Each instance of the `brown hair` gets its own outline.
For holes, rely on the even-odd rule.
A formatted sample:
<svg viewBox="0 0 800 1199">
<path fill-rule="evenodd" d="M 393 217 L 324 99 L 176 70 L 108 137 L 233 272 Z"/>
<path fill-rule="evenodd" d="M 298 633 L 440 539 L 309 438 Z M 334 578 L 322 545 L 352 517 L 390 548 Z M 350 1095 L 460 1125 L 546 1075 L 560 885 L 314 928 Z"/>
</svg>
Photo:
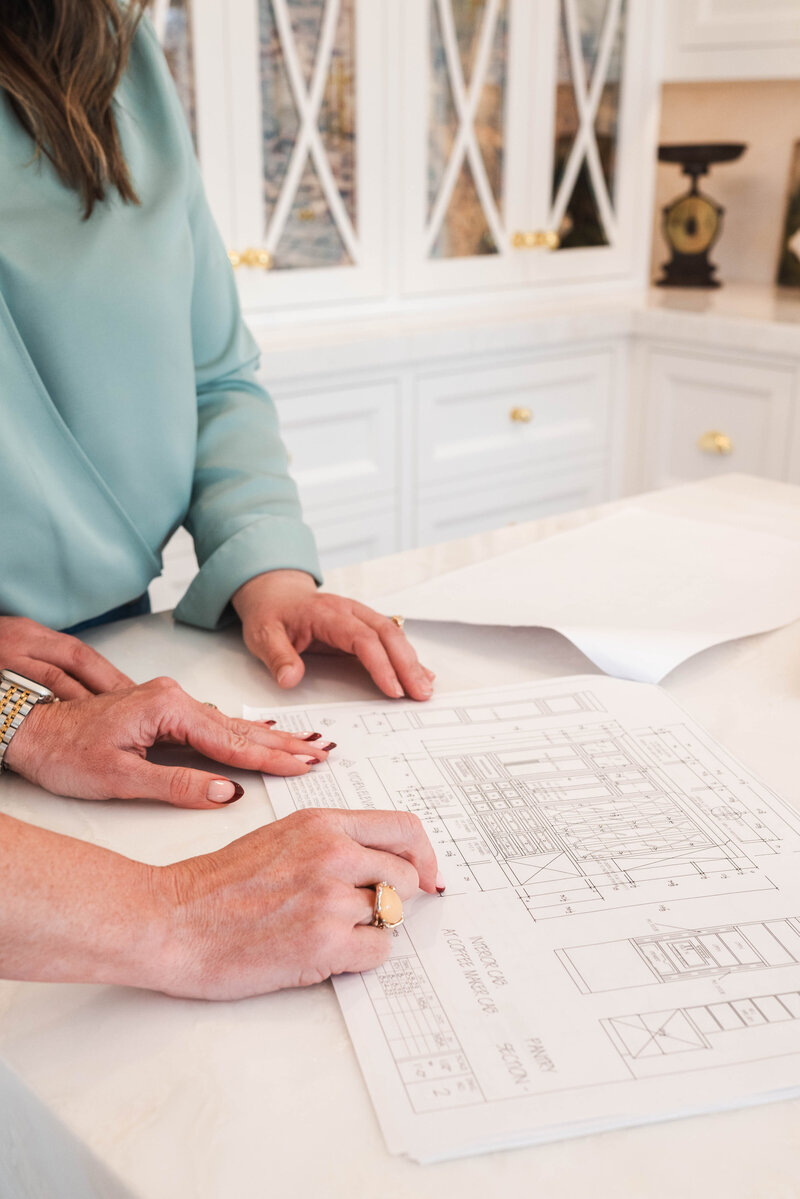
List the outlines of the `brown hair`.
<svg viewBox="0 0 800 1199">
<path fill-rule="evenodd" d="M 112 107 L 114 92 L 127 64 L 130 47 L 147 0 L 129 0 L 123 7 L 118 0 L 2 0 L 3 13 L 0 19 L 0 87 L 7 92 L 16 115 L 35 143 L 35 155 L 46 154 L 64 183 L 79 193 L 88 220 L 97 202 L 105 199 L 109 187 L 115 187 L 126 202 L 139 203 L 123 154 Z"/>
</svg>

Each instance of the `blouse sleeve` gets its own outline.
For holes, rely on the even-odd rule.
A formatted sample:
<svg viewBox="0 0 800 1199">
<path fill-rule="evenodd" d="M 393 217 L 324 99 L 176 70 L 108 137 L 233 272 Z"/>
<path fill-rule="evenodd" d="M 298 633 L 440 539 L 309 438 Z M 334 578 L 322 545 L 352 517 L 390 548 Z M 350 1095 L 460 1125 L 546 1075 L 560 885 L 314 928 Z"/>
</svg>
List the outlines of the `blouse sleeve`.
<svg viewBox="0 0 800 1199">
<path fill-rule="evenodd" d="M 302 519 L 296 486 L 288 473 L 288 457 L 280 436 L 275 405 L 256 379 L 260 351 L 242 319 L 236 286 L 227 253 L 208 206 L 187 129 L 190 180 L 188 201 L 195 265 L 191 317 L 198 411 L 198 435 L 191 501 L 184 523 L 193 538 L 200 569 L 174 612 L 177 620 L 211 629 L 234 619 L 229 600 L 238 587 L 261 572 L 288 568 L 306 572 L 322 582 L 313 533 Z"/>
</svg>

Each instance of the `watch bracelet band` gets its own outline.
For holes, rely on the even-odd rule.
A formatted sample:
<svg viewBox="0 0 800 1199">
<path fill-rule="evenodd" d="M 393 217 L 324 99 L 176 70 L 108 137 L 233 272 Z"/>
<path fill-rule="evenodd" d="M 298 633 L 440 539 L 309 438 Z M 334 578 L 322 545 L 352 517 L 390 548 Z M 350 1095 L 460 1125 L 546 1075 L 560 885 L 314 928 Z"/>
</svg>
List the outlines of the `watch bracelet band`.
<svg viewBox="0 0 800 1199">
<path fill-rule="evenodd" d="M 10 742 L 25 718 L 39 700 L 39 696 L 17 684 L 4 681 L 0 683 L 0 772 L 8 770 L 5 760 L 5 755 Z"/>
</svg>

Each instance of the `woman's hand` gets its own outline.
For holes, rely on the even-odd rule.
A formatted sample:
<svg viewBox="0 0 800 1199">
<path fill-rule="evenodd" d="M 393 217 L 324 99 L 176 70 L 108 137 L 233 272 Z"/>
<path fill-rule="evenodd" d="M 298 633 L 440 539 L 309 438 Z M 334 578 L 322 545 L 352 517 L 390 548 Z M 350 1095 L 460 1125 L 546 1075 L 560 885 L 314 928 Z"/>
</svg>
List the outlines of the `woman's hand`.
<svg viewBox="0 0 800 1199">
<path fill-rule="evenodd" d="M 306 810 L 258 829 L 218 851 L 162 867 L 137 862 L 106 849 L 21 822 L 0 813 L 0 876 L 4 883 L 0 917 L 0 977 L 43 981 L 90 982 L 138 986 L 189 998 L 232 999 L 320 981 L 333 973 L 371 969 L 390 953 L 391 932 L 371 926 L 376 882 L 389 881 L 406 900 L 418 889 L 433 892 L 438 880 L 435 855 L 418 819 L 406 813 Z"/>
<path fill-rule="evenodd" d="M 159 988 L 176 995 L 212 999 L 234 999 L 290 987 L 312 985 L 334 974 L 372 969 L 389 957 L 391 932 L 371 926 L 375 898 L 374 883 L 389 881 L 405 901 L 420 888 L 432 894 L 437 888 L 437 865 L 434 852 L 418 818 L 406 812 L 304 810 L 250 833 L 217 852 L 156 869 L 153 885 L 164 906 L 167 953 Z"/>
<path fill-rule="evenodd" d="M 60 703 L 37 704 L 11 739 L 4 760 L 12 771 L 57 794 L 96 800 L 112 798 L 160 800 L 187 808 L 212 808 L 241 797 L 242 788 L 225 777 L 193 769 L 160 765 L 146 761 L 146 750 L 161 740 L 187 745 L 217 761 L 234 767 L 285 776 L 304 774 L 335 746 L 312 733 L 298 736 L 275 730 L 269 725 L 230 718 L 187 695 L 173 679 L 162 678 L 102 695 Z"/>
<path fill-rule="evenodd" d="M 402 631 L 390 619 L 355 601 L 318 591 L 312 577 L 300 571 L 276 570 L 256 576 L 239 588 L 231 600 L 242 622 L 245 643 L 252 653 L 266 664 L 281 687 L 290 689 L 302 679 L 305 668 L 300 655 L 315 641 L 356 656 L 363 664 L 378 687 L 388 696 L 399 698 L 406 694 L 414 700 L 426 700 L 432 695 L 434 674 L 419 663 L 416 653 Z"/>
<path fill-rule="evenodd" d="M 21 617 L 0 616 L 0 667 L 12 670 L 51 689 L 60 699 L 71 700 L 130 686 L 132 681 L 98 653 L 75 637 L 54 631 L 29 619 Z"/>
</svg>

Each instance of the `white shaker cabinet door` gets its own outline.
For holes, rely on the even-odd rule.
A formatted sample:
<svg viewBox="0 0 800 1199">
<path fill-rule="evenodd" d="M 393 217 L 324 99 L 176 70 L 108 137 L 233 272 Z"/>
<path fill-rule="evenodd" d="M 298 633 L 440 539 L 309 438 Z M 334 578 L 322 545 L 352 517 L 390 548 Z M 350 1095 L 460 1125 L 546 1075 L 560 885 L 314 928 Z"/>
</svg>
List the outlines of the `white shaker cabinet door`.
<svg viewBox="0 0 800 1199">
<path fill-rule="evenodd" d="M 304 510 L 326 513 L 352 501 L 395 496 L 399 467 L 400 382 L 396 379 L 369 378 L 351 382 L 275 385 L 270 389 L 278 411 L 282 436 L 290 455 L 290 471 L 297 484 Z"/>
<path fill-rule="evenodd" d="M 643 386 L 646 407 L 645 430 L 645 486 L 663 487 L 731 472 L 744 472 L 780 480 L 786 478 L 795 376 L 793 369 L 746 360 L 737 361 L 728 354 L 699 353 L 676 348 L 652 350 L 646 354 Z"/>
</svg>

